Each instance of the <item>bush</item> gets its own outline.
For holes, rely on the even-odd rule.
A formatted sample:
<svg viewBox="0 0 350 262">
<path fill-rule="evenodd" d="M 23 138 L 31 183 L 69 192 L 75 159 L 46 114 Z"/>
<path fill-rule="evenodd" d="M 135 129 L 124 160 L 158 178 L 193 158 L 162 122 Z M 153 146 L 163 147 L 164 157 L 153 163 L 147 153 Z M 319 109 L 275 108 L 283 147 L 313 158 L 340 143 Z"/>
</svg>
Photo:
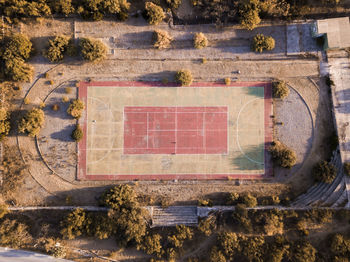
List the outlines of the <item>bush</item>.
<svg viewBox="0 0 350 262">
<path fill-rule="evenodd" d="M 73 117 L 77 119 L 79 119 L 82 115 L 83 111 L 85 108 L 85 104 L 79 99 L 77 99 L 72 101 L 67 110 L 67 113 Z"/>
<path fill-rule="evenodd" d="M 176 248 L 180 248 L 182 247 L 185 240 L 191 240 L 193 236 L 193 232 L 192 229 L 184 225 L 177 225 L 176 228 L 176 233 L 173 235 L 168 236 L 168 241 L 172 246 Z"/>
<path fill-rule="evenodd" d="M 316 259 L 316 250 L 309 242 L 305 241 L 301 241 L 301 242 L 295 244 L 295 245 L 292 250 L 291 255 L 292 255 L 291 260 L 293 262 L 303 262 L 307 261 L 310 262 L 314 262 Z"/>
<path fill-rule="evenodd" d="M 239 197 L 239 201 L 240 203 L 245 205 L 247 207 L 253 207 L 257 206 L 257 201 L 256 197 L 253 196 L 248 193 L 249 194 L 245 194 Z"/>
<path fill-rule="evenodd" d="M 322 161 L 317 164 L 314 167 L 312 171 L 313 173 L 313 175 L 316 181 L 327 183 L 332 183 L 336 176 L 336 170 L 334 166 L 326 161 Z"/>
<path fill-rule="evenodd" d="M 87 38 L 82 38 L 80 41 L 81 52 L 83 59 L 92 62 L 97 62 L 102 60 L 106 58 L 107 52 L 107 48 L 105 44 L 99 40 Z"/>
<path fill-rule="evenodd" d="M 57 36 L 53 39 L 49 40 L 49 45 L 48 49 L 46 53 L 46 57 L 52 62 L 58 62 L 64 59 L 64 55 L 67 51 L 67 49 L 71 40 L 70 39 L 69 37 L 65 36 Z"/>
<path fill-rule="evenodd" d="M 209 207 L 213 206 L 213 204 L 211 200 L 209 199 L 200 199 L 202 200 L 198 200 L 198 206 L 209 206 Z"/>
<path fill-rule="evenodd" d="M 343 164 L 344 172 L 347 176 L 350 176 L 350 162 L 347 162 Z"/>
<path fill-rule="evenodd" d="M 4 217 L 8 212 L 9 214 L 9 211 L 7 205 L 1 204 L 0 207 L 0 219 Z"/>
<path fill-rule="evenodd" d="M 54 111 L 58 111 L 60 108 L 58 104 L 53 104 L 52 107 L 53 112 Z"/>
<path fill-rule="evenodd" d="M 241 27 L 248 30 L 253 30 L 261 21 L 260 17 L 259 16 L 259 6 L 260 4 L 258 0 L 248 0 L 246 1 L 242 1 L 239 7 L 238 13 Z"/>
<path fill-rule="evenodd" d="M 343 235 L 340 234 L 336 234 L 332 236 L 330 240 L 330 246 L 329 244 L 330 250 L 334 255 L 342 256 L 345 256 L 350 255 L 350 241 L 349 239 L 345 239 Z"/>
<path fill-rule="evenodd" d="M 208 46 L 208 40 L 206 36 L 203 33 L 199 32 L 201 33 L 197 33 L 194 35 L 193 42 L 195 48 L 200 49 Z"/>
<path fill-rule="evenodd" d="M 198 227 L 198 230 L 204 234 L 204 235 L 209 236 L 213 233 L 211 232 L 216 229 L 216 222 L 215 217 L 208 217 L 208 218 L 200 220 Z"/>
<path fill-rule="evenodd" d="M 253 38 L 252 45 L 252 50 L 256 52 L 262 52 L 265 50 L 273 50 L 275 47 L 275 39 L 270 36 L 266 36 L 262 34 L 258 34 Z"/>
<path fill-rule="evenodd" d="M 11 127 L 10 126 L 10 118 L 9 120 L 10 115 L 5 108 L 0 108 L 0 141 L 2 141 L 9 133 Z"/>
<path fill-rule="evenodd" d="M 278 141 L 275 141 L 271 147 L 270 145 L 269 151 L 274 162 L 280 166 L 286 168 L 290 168 L 294 166 L 296 162 L 296 156 L 295 152 L 290 149 L 285 145 Z"/>
<path fill-rule="evenodd" d="M 230 192 L 232 193 L 229 193 L 226 200 L 226 204 L 229 205 L 235 205 L 237 202 L 239 198 L 239 194 L 235 192 Z"/>
<path fill-rule="evenodd" d="M 13 248 L 17 248 L 22 247 L 27 244 L 31 242 L 31 237 L 29 233 L 28 232 L 28 227 L 24 224 L 17 221 L 13 219 L 6 219 L 1 222 L 0 227 L 0 242 L 1 246 L 8 246 Z"/>
<path fill-rule="evenodd" d="M 160 23 L 165 17 L 165 15 L 163 9 L 159 6 L 151 2 L 146 2 L 145 4 L 145 8 L 147 19 L 149 24 L 154 25 L 156 25 Z"/>
<path fill-rule="evenodd" d="M 173 39 L 168 33 L 167 31 L 161 30 L 155 30 L 153 34 L 153 45 L 155 48 L 162 49 L 169 48 Z"/>
<path fill-rule="evenodd" d="M 71 137 L 77 142 L 78 142 L 82 139 L 84 134 L 83 135 L 83 130 L 81 128 L 79 124 L 77 124 L 76 127 L 72 133 Z"/>
<path fill-rule="evenodd" d="M 37 108 L 33 108 L 32 110 L 28 111 L 24 117 L 21 120 L 18 127 L 18 131 L 21 133 L 27 133 L 30 137 L 34 137 L 38 135 L 40 131 L 40 129 L 43 127 L 45 120 L 44 110 Z"/>
<path fill-rule="evenodd" d="M 174 9 L 178 9 L 179 5 L 180 6 L 182 2 L 182 0 L 166 0 L 167 3 L 170 8 Z"/>
<path fill-rule="evenodd" d="M 136 206 L 137 206 L 136 194 L 132 187 L 128 185 L 124 184 L 120 185 L 118 185 L 112 188 L 105 191 L 101 197 L 101 204 L 108 207 L 118 210 L 122 208 L 132 209 Z"/>
<path fill-rule="evenodd" d="M 158 234 L 152 234 L 154 235 L 150 235 L 146 236 L 143 242 L 140 247 L 143 251 L 150 255 L 154 254 L 155 255 L 158 257 L 161 257 L 162 253 L 162 247 L 161 242 L 160 242 L 162 237 Z"/>
<path fill-rule="evenodd" d="M 235 253 L 239 247 L 239 242 L 238 238 L 236 234 L 232 232 L 224 232 L 219 234 L 217 240 L 219 249 L 224 253 L 226 257 L 227 257 L 231 260 L 234 256 Z"/>
<path fill-rule="evenodd" d="M 280 81 L 274 81 L 272 85 L 273 97 L 278 98 L 284 99 L 285 98 L 289 95 L 290 91 L 285 81 L 278 80 Z"/>
<path fill-rule="evenodd" d="M 66 217 L 61 223 L 62 228 L 61 233 L 63 237 L 69 239 L 73 239 L 84 234 L 86 231 L 86 226 L 87 218 L 86 214 L 84 210 L 80 208 L 77 208 L 66 216 Z"/>
<path fill-rule="evenodd" d="M 182 85 L 183 86 L 187 86 L 191 85 L 193 80 L 191 71 L 187 70 L 181 70 L 177 72 L 175 76 L 175 79 L 177 83 Z"/>
<path fill-rule="evenodd" d="M 230 85 L 231 83 L 231 79 L 230 78 L 226 78 L 224 79 L 225 85 Z"/>
</svg>

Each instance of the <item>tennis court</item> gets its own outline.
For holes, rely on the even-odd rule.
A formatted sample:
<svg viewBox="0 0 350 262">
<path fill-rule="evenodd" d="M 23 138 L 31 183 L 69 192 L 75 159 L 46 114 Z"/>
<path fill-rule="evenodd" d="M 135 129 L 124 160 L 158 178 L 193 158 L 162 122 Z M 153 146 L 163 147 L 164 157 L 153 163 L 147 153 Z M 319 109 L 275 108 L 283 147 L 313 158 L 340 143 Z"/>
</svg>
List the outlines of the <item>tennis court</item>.
<svg viewBox="0 0 350 262">
<path fill-rule="evenodd" d="M 79 98 L 86 103 L 85 115 L 80 120 L 85 134 L 84 138 L 79 144 L 78 179 L 85 180 L 188 179 L 261 178 L 271 173 L 270 163 L 265 150 L 272 138 L 272 124 L 271 117 L 272 111 L 271 88 L 269 83 L 259 82 L 234 83 L 230 86 L 214 83 L 197 83 L 189 87 L 181 87 L 174 85 L 166 85 L 156 82 L 81 82 L 79 88 Z"/>
</svg>

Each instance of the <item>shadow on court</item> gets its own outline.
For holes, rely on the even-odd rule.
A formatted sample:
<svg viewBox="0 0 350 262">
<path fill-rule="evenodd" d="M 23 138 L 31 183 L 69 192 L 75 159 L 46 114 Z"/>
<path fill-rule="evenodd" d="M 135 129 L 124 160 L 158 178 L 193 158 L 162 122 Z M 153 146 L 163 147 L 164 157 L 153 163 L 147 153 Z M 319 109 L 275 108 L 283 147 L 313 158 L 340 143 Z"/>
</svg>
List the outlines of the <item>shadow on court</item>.
<svg viewBox="0 0 350 262">
<path fill-rule="evenodd" d="M 264 157 L 265 149 L 264 143 L 260 143 L 262 144 L 242 148 L 243 151 L 244 152 L 237 157 L 231 159 L 232 163 L 235 167 L 235 169 L 244 170 L 260 170 L 264 168 Z"/>
</svg>

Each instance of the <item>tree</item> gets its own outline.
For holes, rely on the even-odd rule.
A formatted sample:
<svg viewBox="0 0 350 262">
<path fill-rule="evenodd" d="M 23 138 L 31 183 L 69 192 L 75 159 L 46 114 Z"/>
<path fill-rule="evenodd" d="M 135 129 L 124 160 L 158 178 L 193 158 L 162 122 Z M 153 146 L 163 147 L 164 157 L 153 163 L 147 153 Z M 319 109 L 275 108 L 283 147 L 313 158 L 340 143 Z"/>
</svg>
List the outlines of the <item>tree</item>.
<svg viewBox="0 0 350 262">
<path fill-rule="evenodd" d="M 307 261 L 310 262 L 314 262 L 316 259 L 316 250 L 309 242 L 305 241 L 299 241 L 301 242 L 297 242 L 293 247 L 291 254 L 291 261 L 294 262 L 303 262 Z"/>
<path fill-rule="evenodd" d="M 65 36 L 57 36 L 53 39 L 49 40 L 49 45 L 48 49 L 46 53 L 46 57 L 52 62 L 58 62 L 64 59 L 64 55 L 67 51 L 70 41 L 71 41 L 69 37 Z"/>
<path fill-rule="evenodd" d="M 296 156 L 295 152 L 290 149 L 285 145 L 279 141 L 275 141 L 272 146 L 269 147 L 269 151 L 274 162 L 280 166 L 285 168 L 289 168 L 293 167 L 296 163 Z"/>
<path fill-rule="evenodd" d="M 77 124 L 75 129 L 73 131 L 71 137 L 77 142 L 78 142 L 82 139 L 84 134 L 82 129 L 81 128 L 79 124 Z"/>
<path fill-rule="evenodd" d="M 76 99 L 71 102 L 67 110 L 67 113 L 73 117 L 77 119 L 79 119 L 82 115 L 84 108 L 85 110 L 85 106 L 84 102 L 79 99 Z"/>
<path fill-rule="evenodd" d="M 109 213 L 106 215 L 105 213 L 101 214 L 89 213 L 86 221 L 88 221 L 86 230 L 88 235 L 96 237 L 99 239 L 106 239 L 117 233 L 116 223 Z"/>
<path fill-rule="evenodd" d="M 243 204 L 247 207 L 253 207 L 257 206 L 257 201 L 256 197 L 255 197 L 248 193 L 249 194 L 243 194 L 243 195 L 239 197 L 239 202 Z"/>
<path fill-rule="evenodd" d="M 332 183 L 336 176 L 337 175 L 336 170 L 333 164 L 329 163 L 326 161 L 321 161 L 315 165 L 312 171 L 314 177 L 316 181 L 327 183 Z"/>
<path fill-rule="evenodd" d="M 130 209 L 135 208 L 138 204 L 136 198 L 137 197 L 135 192 L 131 186 L 126 184 L 121 184 L 123 185 L 118 185 L 112 188 L 107 190 L 102 194 L 101 199 L 101 203 L 106 206 L 112 208 L 116 210 L 119 210 L 123 208 Z"/>
<path fill-rule="evenodd" d="M 219 234 L 217 240 L 219 249 L 225 254 L 225 256 L 231 260 L 232 260 L 235 254 L 235 253 L 239 247 L 239 242 L 238 238 L 236 234 L 232 232 L 224 232 Z"/>
<path fill-rule="evenodd" d="M 24 224 L 19 222 L 14 219 L 6 219 L 1 222 L 0 227 L 0 244 L 3 246 L 8 246 L 14 248 L 22 247 L 23 246 L 31 242 L 31 237 L 29 233 L 28 232 L 28 227 Z"/>
<path fill-rule="evenodd" d="M 272 86 L 273 96 L 274 98 L 278 98 L 283 99 L 287 97 L 289 95 L 290 91 L 285 81 L 279 80 L 274 82 L 273 82 Z"/>
<path fill-rule="evenodd" d="M 347 176 L 350 176 L 350 162 L 347 162 L 343 164 L 344 172 Z"/>
<path fill-rule="evenodd" d="M 201 33 L 197 33 L 194 35 L 193 42 L 195 48 L 200 49 L 208 46 L 208 40 L 206 36 L 203 33 L 199 32 Z"/>
<path fill-rule="evenodd" d="M 52 10 L 56 13 L 59 13 L 64 15 L 67 16 L 70 14 L 73 14 L 75 10 L 72 4 L 72 0 L 55 0 L 51 2 L 52 6 Z"/>
<path fill-rule="evenodd" d="M 169 48 L 173 39 L 169 34 L 167 31 L 161 30 L 155 30 L 153 34 L 153 46 L 158 49 L 162 49 Z"/>
<path fill-rule="evenodd" d="M 6 60 L 5 61 L 5 66 L 4 70 L 5 74 L 10 80 L 18 82 L 30 82 L 32 79 L 34 74 L 34 70 L 32 66 L 25 63 L 22 59 L 15 57 L 14 58 Z"/>
<path fill-rule="evenodd" d="M 32 44 L 28 37 L 26 35 L 20 34 L 16 34 L 6 39 L 5 40 L 4 48 L 2 58 L 5 60 L 7 60 L 15 58 L 19 58 L 23 60 L 24 61 L 28 59 L 29 59 L 31 51 L 32 51 Z"/>
<path fill-rule="evenodd" d="M 145 252 L 150 255 L 154 254 L 155 255 L 158 257 L 161 257 L 162 253 L 162 247 L 161 242 L 160 242 L 162 237 L 158 234 L 152 234 L 154 235 L 149 235 L 144 238 L 144 240 L 140 246 L 141 249 Z"/>
<path fill-rule="evenodd" d="M 249 0 L 250 3 L 241 5 L 240 10 L 239 8 L 240 23 L 241 27 L 248 30 L 253 30 L 261 21 L 259 14 L 258 4 L 255 4 L 256 0 Z"/>
<path fill-rule="evenodd" d="M 215 245 L 211 250 L 210 255 L 210 261 L 213 262 L 225 262 L 227 261 L 223 253 L 219 250 L 218 249 Z"/>
<path fill-rule="evenodd" d="M 205 219 L 203 219 L 199 222 L 198 229 L 198 230 L 204 234 L 204 235 L 209 236 L 213 233 L 211 232 L 216 229 L 216 222 L 215 217 L 209 217 Z"/>
<path fill-rule="evenodd" d="M 145 8 L 147 19 L 149 24 L 154 25 L 156 25 L 160 23 L 165 17 L 165 15 L 163 9 L 159 6 L 151 2 L 146 2 L 145 4 Z"/>
<path fill-rule="evenodd" d="M 191 85 L 193 80 L 191 71 L 184 69 L 182 70 L 180 70 L 176 73 L 175 78 L 176 82 L 182 85 L 183 86 L 187 86 Z"/>
<path fill-rule="evenodd" d="M 275 47 L 275 39 L 270 36 L 266 36 L 262 34 L 258 34 L 253 38 L 252 45 L 252 50 L 256 52 L 264 52 L 262 51 L 267 50 L 269 51 L 274 49 Z"/>
<path fill-rule="evenodd" d="M 19 124 L 18 129 L 20 133 L 27 133 L 30 137 L 34 137 L 38 135 L 40 131 L 40 129 L 43 127 L 45 120 L 44 110 L 37 108 L 33 108 L 32 110 L 28 111 L 24 117 L 21 120 Z"/>
<path fill-rule="evenodd" d="M 88 38 L 82 38 L 80 41 L 81 52 L 83 59 L 92 62 L 97 62 L 102 60 L 106 58 L 107 52 L 107 48 L 105 44 L 99 40 Z"/>
<path fill-rule="evenodd" d="M 257 237 L 252 237 L 248 238 L 241 236 L 240 241 L 241 254 L 249 261 L 259 261 L 263 262 L 264 260 L 265 242 L 264 237 L 261 236 Z"/>
<path fill-rule="evenodd" d="M 66 217 L 61 223 L 62 228 L 61 233 L 64 237 L 70 239 L 74 239 L 75 237 L 83 235 L 86 231 L 86 226 L 87 218 L 86 214 L 84 210 L 80 208 L 77 208 L 66 216 Z"/>
<path fill-rule="evenodd" d="M 9 214 L 9 211 L 7 205 L 1 204 L 0 207 L 0 219 L 4 217 L 8 212 Z"/>
<path fill-rule="evenodd" d="M 176 233 L 172 235 L 168 236 L 168 242 L 171 243 L 172 246 L 176 248 L 180 248 L 182 247 L 185 240 L 191 240 L 193 236 L 193 232 L 192 229 L 184 225 L 177 225 L 176 228 Z"/>
<path fill-rule="evenodd" d="M 5 137 L 7 136 L 9 132 L 11 127 L 10 126 L 10 122 L 9 117 L 10 115 L 5 108 L 0 108 L 0 141 Z"/>
<path fill-rule="evenodd" d="M 182 0 L 166 0 L 166 1 L 170 8 L 174 9 L 178 9 L 179 5 L 180 6 L 182 2 Z"/>
</svg>

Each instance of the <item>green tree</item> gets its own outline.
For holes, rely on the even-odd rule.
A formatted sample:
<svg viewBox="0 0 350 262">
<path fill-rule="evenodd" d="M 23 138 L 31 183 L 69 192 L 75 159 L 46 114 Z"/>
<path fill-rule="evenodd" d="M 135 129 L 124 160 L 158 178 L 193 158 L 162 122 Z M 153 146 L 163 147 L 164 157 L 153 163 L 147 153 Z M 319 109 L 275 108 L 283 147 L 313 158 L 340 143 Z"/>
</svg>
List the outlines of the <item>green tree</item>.
<svg viewBox="0 0 350 262">
<path fill-rule="evenodd" d="M 66 216 L 66 217 L 61 223 L 62 228 L 61 233 L 65 238 L 69 239 L 73 239 L 84 234 L 86 232 L 87 222 L 87 216 L 84 210 L 80 208 L 77 208 Z"/>
<path fill-rule="evenodd" d="M 329 163 L 326 161 L 321 161 L 315 165 L 312 171 L 314 177 L 316 181 L 327 183 L 332 183 L 336 176 L 337 175 L 336 170 L 333 164 Z"/>
<path fill-rule="evenodd" d="M 107 215 L 105 213 L 101 214 L 90 213 L 88 216 L 87 222 L 86 229 L 88 235 L 93 236 L 99 239 L 106 239 L 117 233 L 117 229 L 115 220 L 111 217 L 109 212 Z"/>
<path fill-rule="evenodd" d="M 92 62 L 97 62 L 102 60 L 106 58 L 107 52 L 107 48 L 105 44 L 99 40 L 87 38 L 82 38 L 80 41 L 81 52 L 83 59 Z"/>
<path fill-rule="evenodd" d="M 131 186 L 126 184 L 122 184 L 114 187 L 105 191 L 101 197 L 101 203 L 106 206 L 112 208 L 116 210 L 119 210 L 123 208 L 130 209 L 135 208 L 138 204 L 138 203 L 136 199 L 137 196 L 135 192 Z"/>
<path fill-rule="evenodd" d="M 272 86 L 273 96 L 274 98 L 278 98 L 283 99 L 287 97 L 289 95 L 290 91 L 288 87 L 286 82 L 281 80 L 279 80 L 274 82 L 273 82 Z"/>
<path fill-rule="evenodd" d="M 275 141 L 272 146 L 269 147 L 269 151 L 271 155 L 273 161 L 278 165 L 285 168 L 289 168 L 293 167 L 296 163 L 296 156 L 295 152 L 290 149 L 285 145 L 279 141 Z"/>
<path fill-rule="evenodd" d="M 293 247 L 291 254 L 291 261 L 294 262 L 303 262 L 307 261 L 310 262 L 314 262 L 316 259 L 316 250 L 309 242 L 305 241 L 299 241 L 301 242 L 297 242 Z"/>
<path fill-rule="evenodd" d="M 183 86 L 188 86 L 192 84 L 193 80 L 192 74 L 190 70 L 183 69 L 178 71 L 175 76 L 175 79 L 177 83 L 182 85 Z"/>
<path fill-rule="evenodd" d="M 241 254 L 249 261 L 257 261 L 262 262 L 264 261 L 265 249 L 265 242 L 264 237 L 261 236 L 257 237 L 250 237 L 248 238 L 241 236 L 240 242 Z"/>
<path fill-rule="evenodd" d="M 20 133 L 27 133 L 30 137 L 34 137 L 38 135 L 45 122 L 45 118 L 44 111 L 38 108 L 33 108 L 32 110 L 28 111 L 24 117 L 21 120 L 19 124 L 18 129 Z"/>
<path fill-rule="evenodd" d="M 66 16 L 70 14 L 73 14 L 75 10 L 72 4 L 72 0 L 54 0 L 50 1 L 50 2 L 52 10 L 56 13 L 58 13 L 62 14 Z"/>
<path fill-rule="evenodd" d="M 149 24 L 154 25 L 156 25 L 160 23 L 165 17 L 164 11 L 163 11 L 162 7 L 159 6 L 151 2 L 146 2 L 145 4 L 145 8 L 147 19 Z"/>
<path fill-rule="evenodd" d="M 223 233 L 219 233 L 217 240 L 219 249 L 225 254 L 225 256 L 231 260 L 232 260 L 236 252 L 239 248 L 239 240 L 236 234 L 232 232 L 221 232 Z"/>
<path fill-rule="evenodd" d="M 141 249 L 145 252 L 150 255 L 156 255 L 157 257 L 161 257 L 162 253 L 162 248 L 161 241 L 162 237 L 158 234 L 152 234 L 154 235 L 149 235 L 145 237 L 140 246 Z"/>
<path fill-rule="evenodd" d="M 227 261 L 223 253 L 215 246 L 211 249 L 210 256 L 210 261 L 213 262 L 225 262 Z"/>
<path fill-rule="evenodd" d="M 32 49 L 32 44 L 28 37 L 26 35 L 20 34 L 15 34 L 10 37 L 6 39 L 5 38 L 5 42 L 2 57 L 5 60 L 7 60 L 15 58 L 19 58 L 23 60 L 24 61 L 28 59 L 29 59 Z"/>
<path fill-rule="evenodd" d="M 248 193 L 249 194 L 244 194 L 239 197 L 239 202 L 243 204 L 247 207 L 253 207 L 257 206 L 257 201 L 256 197 L 255 197 Z"/>
<path fill-rule="evenodd" d="M 261 21 L 260 17 L 259 16 L 259 7 L 260 5 L 259 0 L 242 0 L 239 4 L 239 11 L 238 11 L 240 23 L 243 29 L 253 30 Z"/>
<path fill-rule="evenodd" d="M 64 59 L 64 55 L 67 51 L 70 42 L 70 38 L 66 36 L 57 36 L 53 39 L 49 40 L 49 45 L 48 49 L 46 53 L 46 57 L 52 62 L 58 62 Z"/>
<path fill-rule="evenodd" d="M 9 132 L 11 127 L 10 126 L 9 116 L 10 116 L 9 112 L 4 108 L 0 108 L 0 141 L 5 137 L 7 136 Z"/>
<path fill-rule="evenodd" d="M 73 131 L 71 137 L 77 142 L 78 142 L 82 139 L 84 135 L 83 131 L 80 126 L 81 125 L 77 124 L 75 129 Z"/>
<path fill-rule="evenodd" d="M 8 246 L 14 248 L 18 248 L 30 243 L 31 239 L 31 235 L 28 232 L 28 227 L 24 224 L 17 221 L 13 219 L 6 219 L 2 221 L 1 220 L 0 229 L 0 244 L 3 246 Z"/>
<path fill-rule="evenodd" d="M 79 119 L 82 115 L 84 108 L 85 110 L 85 106 L 84 102 L 79 99 L 76 99 L 71 102 L 67 110 L 67 113 L 73 117 L 77 119 Z"/>
<path fill-rule="evenodd" d="M 258 34 L 253 38 L 252 45 L 252 50 L 256 52 L 264 52 L 262 51 L 267 50 L 269 51 L 274 49 L 275 47 L 275 39 L 270 36 L 266 36 L 262 34 Z"/>
</svg>

